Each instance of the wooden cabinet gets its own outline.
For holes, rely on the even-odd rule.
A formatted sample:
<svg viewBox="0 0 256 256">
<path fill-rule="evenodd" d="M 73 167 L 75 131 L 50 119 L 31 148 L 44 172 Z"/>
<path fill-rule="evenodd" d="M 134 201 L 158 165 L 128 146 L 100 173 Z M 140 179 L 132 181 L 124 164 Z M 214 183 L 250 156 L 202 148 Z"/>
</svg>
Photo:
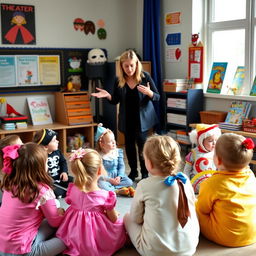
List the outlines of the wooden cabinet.
<svg viewBox="0 0 256 256">
<path fill-rule="evenodd" d="M 11 131 L 7 131 L 0 129 L 0 139 L 1 139 L 8 135 L 15 134 L 19 135 L 22 140 L 24 143 L 29 142 L 31 142 L 36 131 L 43 129 L 51 129 L 57 132 L 57 138 L 59 141 L 59 147 L 62 152 L 66 155 L 67 155 L 67 139 L 69 136 L 73 136 L 77 133 L 80 133 L 85 136 L 85 139 L 88 143 L 90 147 L 94 147 L 94 127 L 98 125 L 94 123 L 82 125 L 76 125 L 74 126 L 66 125 L 59 123 L 52 123 L 54 124 L 40 125 L 35 126 L 29 125 L 28 124 L 28 128 L 22 129 L 18 129 Z"/>
<path fill-rule="evenodd" d="M 92 123 L 93 119 L 91 111 L 89 96 L 87 92 L 59 92 L 55 93 L 55 107 L 56 121 L 63 124 L 68 125 L 78 125 Z"/>
<path fill-rule="evenodd" d="M 167 132 L 171 131 L 174 133 L 178 130 L 184 130 L 185 136 L 191 129 L 189 125 L 192 123 L 200 123 L 200 117 L 199 112 L 203 110 L 203 89 L 190 89 L 186 92 L 165 92 L 166 100 L 166 128 Z M 182 132 L 181 135 L 182 138 Z"/>
</svg>

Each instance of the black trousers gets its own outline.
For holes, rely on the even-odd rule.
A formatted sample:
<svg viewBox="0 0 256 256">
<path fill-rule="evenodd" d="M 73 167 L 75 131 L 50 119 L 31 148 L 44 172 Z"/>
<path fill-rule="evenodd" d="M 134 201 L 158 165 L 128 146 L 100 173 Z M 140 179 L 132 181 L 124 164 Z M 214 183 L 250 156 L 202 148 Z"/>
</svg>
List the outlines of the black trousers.
<svg viewBox="0 0 256 256">
<path fill-rule="evenodd" d="M 139 157 L 141 175 L 144 175 L 148 173 L 146 169 L 144 160 L 143 155 L 143 147 L 148 135 L 148 131 L 142 132 L 137 131 L 133 130 L 134 131 L 126 131 L 124 135 L 125 137 L 125 148 L 129 166 L 130 166 L 131 170 L 130 175 L 134 176 L 135 177 L 136 176 L 138 172 L 138 168 L 137 163 L 138 163 L 138 159 Z M 137 144 L 137 149 L 136 147 Z"/>
</svg>

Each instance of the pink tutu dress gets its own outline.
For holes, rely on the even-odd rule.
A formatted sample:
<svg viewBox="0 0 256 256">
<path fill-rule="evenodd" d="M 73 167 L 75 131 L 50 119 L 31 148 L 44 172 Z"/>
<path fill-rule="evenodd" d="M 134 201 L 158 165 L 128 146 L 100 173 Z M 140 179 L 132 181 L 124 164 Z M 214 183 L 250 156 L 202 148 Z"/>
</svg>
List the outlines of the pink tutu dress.
<svg viewBox="0 0 256 256">
<path fill-rule="evenodd" d="M 110 256 L 125 244 L 127 236 L 122 219 L 119 219 L 114 223 L 109 220 L 105 214 L 105 210 L 110 210 L 114 208 L 116 203 L 116 196 L 114 192 L 110 191 L 100 190 L 86 193 L 81 191 L 73 184 L 69 184 L 66 199 L 67 204 L 71 205 L 66 211 L 64 219 L 57 232 L 56 236 L 62 240 L 68 248 L 63 252 L 69 255 L 76 256 L 80 255 L 87 256 Z"/>
</svg>

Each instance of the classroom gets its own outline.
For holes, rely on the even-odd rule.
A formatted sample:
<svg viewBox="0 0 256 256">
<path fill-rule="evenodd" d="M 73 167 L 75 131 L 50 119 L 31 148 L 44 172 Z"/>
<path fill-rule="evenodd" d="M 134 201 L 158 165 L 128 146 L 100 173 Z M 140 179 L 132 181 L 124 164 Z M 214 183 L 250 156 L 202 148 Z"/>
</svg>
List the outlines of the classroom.
<svg viewBox="0 0 256 256">
<path fill-rule="evenodd" d="M 65 201 L 66 193 L 71 194 L 71 186 L 62 187 L 62 174 L 56 178 L 55 157 L 66 162 L 63 167 L 66 179 L 77 186 L 76 171 L 72 172 L 73 162 L 86 156 L 85 147 L 97 151 L 104 163 L 112 157 L 101 148 L 106 133 L 119 150 L 124 164 L 122 177 L 115 186 L 114 176 L 106 179 L 109 170 L 100 171 L 98 186 L 116 195 L 116 209 L 125 223 L 126 233 L 135 232 L 137 227 L 127 227 L 131 220 L 127 214 L 137 199 L 136 190 L 138 183 L 142 201 L 142 187 L 150 179 L 155 166 L 143 146 L 150 135 L 169 136 L 178 143 L 181 154 L 180 171 L 190 178 L 195 194 L 188 199 L 185 208 L 193 201 L 207 199 L 200 197 L 194 176 L 208 178 L 223 168 L 223 163 L 214 149 L 206 150 L 213 166 L 201 168 L 202 164 L 192 162 L 192 154 L 203 154 L 205 133 L 199 140 L 201 133 L 217 127 L 220 136 L 232 133 L 239 137 L 246 152 L 250 152 L 247 164 L 239 169 L 246 169 L 254 183 L 256 172 L 256 94 L 256 0 L 107 0 L 8 0 L 0 0 L 1 11 L 0 72 L 0 150 L 8 135 L 17 135 L 25 143 L 34 141 L 48 150 L 48 171 L 59 191 L 54 193 L 60 208 L 68 214 L 58 213 L 53 226 L 60 226 L 55 249 L 57 255 L 84 255 L 71 250 L 61 252 L 59 241 L 65 241 L 65 230 L 59 219 L 69 215 L 69 203 Z M 155 244 L 138 244 L 139 236 L 131 240 L 130 244 L 121 243 L 124 236 L 117 224 L 115 232 L 120 232 L 120 243 L 113 246 L 111 253 L 94 251 L 86 255 L 113 255 L 117 256 L 156 255 L 193 255 L 197 256 L 218 255 L 255 255 L 256 239 L 247 238 L 248 242 L 233 239 L 234 243 L 221 243 L 204 234 L 198 211 L 199 204 L 191 206 L 197 214 L 201 230 L 198 240 L 188 232 L 190 250 L 180 249 L 178 240 L 173 247 L 180 253 L 167 251 L 152 238 Z M 25 248 L 9 251 L 0 234 L 0 255 L 23 255 L 33 249 Z M 8 171 L 1 172 L 1 185 L 5 174 L 12 171 L 4 168 L 3 153 L 0 152 L 0 167 Z M 140 62 L 143 75 L 139 81 L 133 72 L 131 78 L 128 73 L 138 69 Z M 40 246 L 31 255 L 50 255 Z M 198 170 L 192 176 L 186 170 L 188 163 Z M 48 149 L 53 138 L 56 149 Z M 193 142 L 191 130 L 198 136 Z M 193 213 L 185 217 L 193 222 Z M 87 187 L 83 183 L 81 191 L 86 191 Z M 246 228 L 239 226 L 241 235 Z M 35 219 L 42 217 L 33 212 Z M 110 218 L 116 215 L 110 210 Z M 24 22 L 19 24 L 18 15 Z M 195 225 L 191 230 L 197 234 Z M 136 61 L 136 69 L 133 65 L 134 57 Z M 139 92 L 134 94 L 135 86 Z M 118 186 L 121 181 L 126 185 Z M 35 207 L 40 207 L 41 200 Z M 46 184 L 50 181 L 45 177 Z"/>
</svg>

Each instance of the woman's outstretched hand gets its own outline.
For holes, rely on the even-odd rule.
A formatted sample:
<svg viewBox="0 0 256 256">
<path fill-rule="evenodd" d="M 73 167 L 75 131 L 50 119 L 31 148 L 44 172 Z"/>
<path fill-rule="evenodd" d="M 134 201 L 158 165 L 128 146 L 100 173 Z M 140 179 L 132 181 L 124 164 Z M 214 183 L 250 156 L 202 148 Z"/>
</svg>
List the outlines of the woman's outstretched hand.
<svg viewBox="0 0 256 256">
<path fill-rule="evenodd" d="M 106 90 L 99 88 L 96 87 L 96 90 L 99 91 L 95 93 L 91 93 L 91 97 L 92 96 L 99 98 L 108 98 L 106 99 L 111 100 L 111 96 Z"/>
</svg>

